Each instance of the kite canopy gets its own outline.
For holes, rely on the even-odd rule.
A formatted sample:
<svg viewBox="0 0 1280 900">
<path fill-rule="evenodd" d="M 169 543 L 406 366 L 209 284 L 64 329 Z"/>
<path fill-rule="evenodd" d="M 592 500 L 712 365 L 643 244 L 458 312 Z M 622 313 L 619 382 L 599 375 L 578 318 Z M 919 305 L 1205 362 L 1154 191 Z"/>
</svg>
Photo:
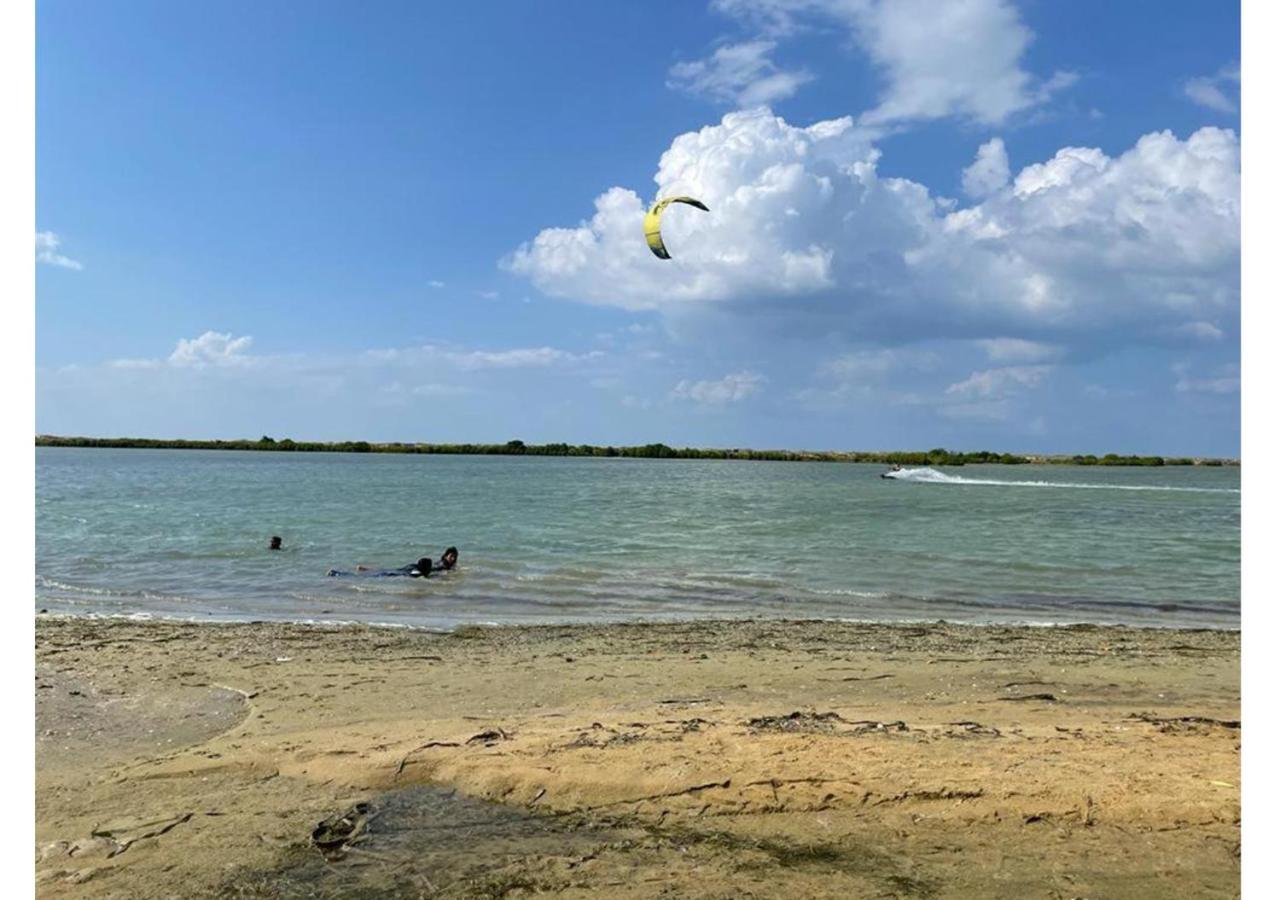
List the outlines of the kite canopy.
<svg viewBox="0 0 1280 900">
<path fill-rule="evenodd" d="M 678 196 L 660 200 L 654 203 L 647 213 L 644 219 L 644 231 L 646 240 L 654 255 L 661 259 L 667 259 L 671 258 L 663 242 L 660 231 L 660 220 L 665 209 L 672 203 L 683 203 L 704 211 L 709 211 L 708 207 L 697 199 L 685 196 Z"/>
</svg>

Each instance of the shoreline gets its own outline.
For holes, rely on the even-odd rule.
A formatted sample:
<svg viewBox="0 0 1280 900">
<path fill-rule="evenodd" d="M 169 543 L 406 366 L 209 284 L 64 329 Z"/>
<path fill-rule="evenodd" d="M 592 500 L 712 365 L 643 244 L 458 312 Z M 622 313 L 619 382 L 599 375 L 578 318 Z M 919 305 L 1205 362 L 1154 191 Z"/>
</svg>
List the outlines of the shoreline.
<svg viewBox="0 0 1280 900">
<path fill-rule="evenodd" d="M 142 624 L 147 623 L 225 627 L 246 626 L 279 626 L 339 630 L 346 629 L 401 630 L 426 634 L 447 635 L 468 629 L 511 629 L 516 630 L 614 628 L 657 628 L 693 625 L 710 627 L 748 623 L 794 625 L 822 625 L 915 628 L 930 626 L 963 629 L 1108 629 L 1141 631 L 1216 632 L 1240 635 L 1241 625 L 1234 626 L 1108 622 L 1010 621 L 960 621 L 942 618 L 865 619 L 845 617 L 702 616 L 600 620 L 563 619 L 540 622 L 479 622 L 440 626 L 348 619 L 313 619 L 194 616 L 158 613 L 116 613 L 51 611 L 43 607 L 34 613 L 36 621 L 85 620 Z"/>
<path fill-rule="evenodd" d="M 175 887 L 196 897 L 491 896 L 768 896 L 1237 896 L 1239 888 L 1239 632 L 1207 629 L 861 624 L 792 620 L 470 627 L 447 633 L 363 626 L 191 623 L 38 616 L 36 622 L 37 778 L 37 873 L 40 897 L 171 896 Z M 311 833 L 345 815 L 359 819 L 360 840 L 321 852 Z"/>
</svg>

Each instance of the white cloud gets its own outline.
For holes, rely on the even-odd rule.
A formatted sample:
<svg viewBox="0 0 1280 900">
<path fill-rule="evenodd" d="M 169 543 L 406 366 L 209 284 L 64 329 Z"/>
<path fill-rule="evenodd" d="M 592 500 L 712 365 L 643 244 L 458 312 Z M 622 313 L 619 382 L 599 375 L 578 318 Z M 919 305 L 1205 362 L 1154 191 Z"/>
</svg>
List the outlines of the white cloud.
<svg viewBox="0 0 1280 900">
<path fill-rule="evenodd" d="M 166 358 L 137 358 L 112 360 L 108 365 L 120 369 L 152 369 L 167 366 L 196 369 L 211 367 L 241 366 L 261 361 L 262 357 L 251 357 L 246 352 L 252 343 L 252 336 L 233 337 L 230 333 L 207 331 L 197 337 L 188 339 L 179 339 L 173 352 Z"/>
<path fill-rule="evenodd" d="M 428 286 L 434 289 L 438 289 L 446 287 L 446 283 L 440 280 L 433 279 L 427 282 Z"/>
<path fill-rule="evenodd" d="M 397 348 L 383 348 L 364 351 L 359 358 L 360 363 L 371 365 L 396 364 L 406 366 L 417 366 L 443 364 L 449 369 L 469 371 L 496 369 L 542 368 L 597 359 L 605 355 L 598 350 L 580 354 L 548 346 L 499 350 L 469 350 L 439 345 L 427 345 Z"/>
<path fill-rule="evenodd" d="M 712 0 L 711 6 L 719 11 L 744 21 L 764 34 L 774 37 L 790 36 L 801 29 L 801 20 L 804 16 L 823 12 L 830 4 L 821 0 Z M 861 6 L 866 5 L 860 0 L 855 0 L 849 6 Z"/>
<path fill-rule="evenodd" d="M 783 70 L 770 57 L 776 48 L 775 41 L 756 40 L 720 46 L 707 59 L 676 63 L 669 71 L 668 87 L 721 102 L 734 103 L 741 107 L 767 105 L 791 96 L 814 76 L 803 70 Z"/>
<path fill-rule="evenodd" d="M 491 300 L 497 299 L 500 295 L 498 291 L 494 290 L 477 290 L 476 295 L 484 299 Z"/>
<path fill-rule="evenodd" d="M 937 355 L 928 351 L 900 348 L 881 348 L 852 351 L 827 361 L 819 367 L 819 374 L 826 377 L 851 382 L 865 382 L 881 379 L 893 372 L 904 369 L 926 370 L 935 366 L 938 361 Z"/>
<path fill-rule="evenodd" d="M 1197 378 L 1188 376 L 1186 366 L 1175 366 L 1175 372 L 1180 376 L 1175 385 L 1175 390 L 1180 393 L 1205 393 L 1218 395 L 1236 393 L 1240 391 L 1240 372 L 1237 364 L 1228 364 L 1219 367 L 1210 377 Z"/>
<path fill-rule="evenodd" d="M 1184 94 L 1195 103 L 1222 113 L 1234 113 L 1238 111 L 1238 101 L 1240 77 L 1240 69 L 1238 64 L 1231 64 L 1222 68 L 1214 76 L 1190 78 L 1183 85 Z"/>
<path fill-rule="evenodd" d="M 1177 333 L 1185 336 L 1204 341 L 1218 341 L 1222 339 L 1223 333 L 1219 328 L 1210 322 L 1202 321 L 1196 321 L 1183 324 L 1176 329 Z"/>
<path fill-rule="evenodd" d="M 954 383 L 946 388 L 946 394 L 966 398 L 1004 398 L 1019 392 L 1037 387 L 1054 367 L 1046 365 L 1036 366 L 1010 366 L 975 372 L 961 382 Z"/>
<path fill-rule="evenodd" d="M 886 73 L 889 82 L 878 107 L 864 115 L 864 121 L 876 123 L 961 116 L 986 124 L 999 124 L 1011 115 L 1036 105 L 1056 88 L 1070 83 L 1070 77 L 1058 74 L 1053 81 L 1037 87 L 1034 77 L 1019 65 L 1034 34 L 1021 22 L 1016 9 L 1004 0 L 972 0 L 939 4 L 933 0 L 893 0 L 874 4 L 860 17 L 859 32 L 871 59 Z"/>
<path fill-rule="evenodd" d="M 721 124 L 679 136 L 661 158 L 656 179 L 660 196 L 687 192 L 709 204 L 710 214 L 675 207 L 663 219 L 663 237 L 674 258 L 665 262 L 655 259 L 639 235 L 645 204 L 635 192 L 616 186 L 595 199 L 596 214 L 577 228 L 547 228 L 505 261 L 508 268 L 529 277 L 547 294 L 636 310 L 669 308 L 673 305 L 733 298 L 749 291 L 775 295 L 801 294 L 832 286 L 826 229 L 839 224 L 830 218 L 843 212 L 834 194 L 844 161 L 868 168 L 876 156 L 850 119 L 821 122 L 807 129 L 793 128 L 763 109 L 728 114 Z M 789 237 L 788 246 L 779 246 L 779 237 Z"/>
<path fill-rule="evenodd" d="M 1235 103 L 1227 98 L 1223 91 L 1210 80 L 1204 78 L 1190 79 L 1184 86 L 1185 95 L 1200 105 L 1219 111 L 1229 113 L 1235 112 L 1237 108 Z"/>
<path fill-rule="evenodd" d="M 1038 387 L 1054 367 L 1046 365 L 1031 366 L 1009 366 L 974 372 L 967 378 L 946 388 L 942 403 L 937 406 L 938 415 L 955 420 L 983 422 L 998 422 L 1013 419 L 1018 408 L 1016 401 L 1019 396 Z"/>
<path fill-rule="evenodd" d="M 712 307 L 748 316 L 760 310 L 865 335 L 902 341 L 964 333 L 1057 343 L 1092 342 L 1104 330 L 1123 344 L 1167 339 L 1176 325 L 1234 315 L 1239 308 L 1239 142 L 1232 131 L 1204 127 L 1184 140 L 1166 131 L 1149 134 L 1114 159 L 1093 148 L 1064 148 L 1047 161 L 1029 166 L 973 206 L 960 209 L 938 200 L 922 184 L 877 174 L 878 150 L 848 117 L 798 128 L 763 110 L 728 113 L 719 124 L 678 136 L 658 162 L 657 195 L 692 194 L 710 205 L 709 214 L 677 207 L 664 219 L 663 232 L 672 260 L 654 259 L 640 235 L 645 204 L 635 192 L 616 186 L 595 199 L 595 216 L 575 227 L 545 229 L 503 263 L 548 294 L 600 305 L 673 314 Z"/>
<path fill-rule="evenodd" d="M 61 242 L 60 238 L 52 231 L 36 232 L 35 239 L 36 260 L 41 263 L 78 271 L 83 269 L 83 265 L 77 261 L 57 252 Z"/>
<path fill-rule="evenodd" d="M 246 358 L 245 352 L 252 343 L 252 336 L 233 337 L 230 333 L 207 331 L 198 337 L 191 339 L 180 339 L 175 349 L 168 358 L 169 364 L 175 366 L 201 367 L 211 365 L 232 365 L 244 362 Z"/>
<path fill-rule="evenodd" d="M 1073 86 L 1079 81 L 1080 77 L 1078 73 L 1072 71 L 1058 70 L 1038 87 L 1036 93 L 1036 103 L 1047 103 L 1054 94 Z"/>
<path fill-rule="evenodd" d="M 1176 384 L 1176 391 L 1181 392 L 1192 392 L 1222 394 L 1237 393 L 1240 389 L 1240 379 L 1238 375 L 1203 379 L 1192 379 L 1182 378 Z"/>
<path fill-rule="evenodd" d="M 1009 164 L 1004 142 L 997 137 L 980 146 L 977 152 L 974 163 L 963 171 L 962 183 L 966 194 L 976 199 L 981 199 L 1006 186 L 1010 177 Z"/>
<path fill-rule="evenodd" d="M 846 30 L 880 70 L 886 82 L 877 107 L 863 115 L 862 121 L 870 125 L 959 116 L 994 125 L 1048 100 L 1052 94 L 1076 82 L 1074 73 L 1059 71 L 1043 82 L 1021 67 L 1023 57 L 1034 36 L 1009 0 L 860 0 L 715 0 L 713 6 L 757 28 L 763 35 L 774 38 L 790 35 L 812 24 L 834 24 Z"/>
<path fill-rule="evenodd" d="M 670 393 L 673 398 L 690 400 L 696 403 L 708 405 L 722 405 L 741 401 L 758 392 L 765 379 L 760 375 L 747 371 L 729 374 L 718 380 L 695 381 L 681 380 Z"/>
<path fill-rule="evenodd" d="M 474 351 L 464 352 L 446 351 L 442 355 L 460 368 L 466 370 L 488 369 L 533 368 L 547 367 L 584 358 L 566 351 L 545 346 L 537 348 L 520 348 L 502 351 Z"/>
<path fill-rule="evenodd" d="M 298 355 L 252 356 L 247 353 L 253 339 L 249 336 L 234 337 L 229 333 L 209 331 L 195 338 L 178 340 L 175 350 L 165 359 L 120 359 L 110 362 L 111 367 L 121 369 L 144 369 L 165 366 L 195 369 L 210 367 L 253 367 L 309 371 L 394 367 L 421 371 L 432 368 L 444 372 L 547 368 L 601 359 L 605 354 L 598 350 L 580 354 L 552 347 L 514 348 L 503 350 L 470 350 L 433 345 L 366 350 L 353 357 L 323 357 Z M 412 391 L 421 394 L 443 392 L 439 384 L 424 384 Z"/>
</svg>

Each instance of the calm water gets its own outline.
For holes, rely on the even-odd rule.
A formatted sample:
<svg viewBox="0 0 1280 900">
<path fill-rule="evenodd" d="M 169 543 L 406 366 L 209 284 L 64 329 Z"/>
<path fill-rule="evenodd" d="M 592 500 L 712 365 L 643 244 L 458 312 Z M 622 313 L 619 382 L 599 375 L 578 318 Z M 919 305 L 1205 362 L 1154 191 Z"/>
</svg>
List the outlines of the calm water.
<svg viewBox="0 0 1280 900">
<path fill-rule="evenodd" d="M 1127 623 L 1239 627 L 1240 472 L 1233 468 L 1130 469 L 974 466 L 913 472 L 907 481 L 880 480 L 881 466 L 604 459 L 418 456 L 38 448 L 36 485 L 36 606 L 52 611 L 232 619 L 351 620 L 444 627 L 473 622 L 519 622 L 755 615 L 865 619 Z M 397 567 L 451 544 L 462 551 L 459 570 L 429 579 L 324 577 L 328 568 Z M 284 536 L 285 552 L 264 549 L 272 534 Z"/>
</svg>

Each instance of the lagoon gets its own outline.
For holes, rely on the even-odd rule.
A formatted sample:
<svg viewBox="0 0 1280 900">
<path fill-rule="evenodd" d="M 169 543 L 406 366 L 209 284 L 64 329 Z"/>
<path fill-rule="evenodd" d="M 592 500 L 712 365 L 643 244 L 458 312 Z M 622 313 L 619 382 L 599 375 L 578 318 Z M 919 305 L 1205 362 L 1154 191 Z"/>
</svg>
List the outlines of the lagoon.
<svg viewBox="0 0 1280 900">
<path fill-rule="evenodd" d="M 915 471 L 902 481 L 881 480 L 882 465 L 591 458 L 312 454 L 40 447 L 36 452 L 36 607 L 55 612 L 219 620 L 354 621 L 448 629 L 462 624 L 653 620 L 758 616 L 884 621 L 1095 623 L 1237 628 L 1240 623 L 1240 479 L 1237 467 L 1106 468 L 1065 466 L 978 466 Z M 327 578 L 328 568 L 397 567 L 452 544 L 461 548 L 460 570 L 432 579 Z M 265 550 L 272 534 L 283 536 L 285 551 Z"/>
</svg>

